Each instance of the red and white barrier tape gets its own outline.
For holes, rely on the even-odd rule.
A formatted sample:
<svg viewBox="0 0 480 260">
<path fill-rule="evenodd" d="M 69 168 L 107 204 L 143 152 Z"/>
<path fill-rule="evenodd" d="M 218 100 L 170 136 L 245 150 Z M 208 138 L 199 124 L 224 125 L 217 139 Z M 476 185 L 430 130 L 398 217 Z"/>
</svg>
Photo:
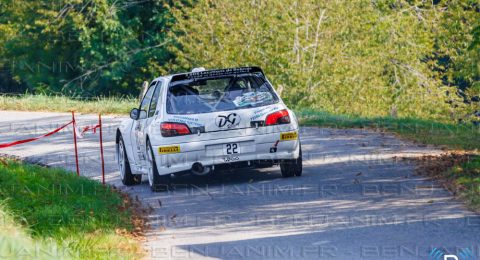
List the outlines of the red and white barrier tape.
<svg viewBox="0 0 480 260">
<path fill-rule="evenodd" d="M 73 123 L 73 121 L 71 121 L 66 124 L 50 132 L 38 137 L 32 138 L 16 141 L 9 143 L 0 144 L 0 148 L 5 148 L 17 145 L 34 141 L 50 136 L 60 131 L 69 125 Z"/>
<path fill-rule="evenodd" d="M 73 136 L 74 142 L 75 152 L 76 172 L 78 176 L 80 175 L 79 166 L 77 144 L 77 138 L 83 138 L 86 132 L 91 131 L 95 134 L 97 129 L 99 129 L 100 135 L 100 144 L 102 167 L 102 182 L 105 186 L 105 171 L 103 149 L 102 130 L 101 115 L 99 114 L 98 121 L 98 125 L 92 125 L 83 127 L 83 130 L 78 129 L 75 118 L 74 111 L 72 111 L 72 120 L 64 125 L 50 132 L 40 136 L 34 138 L 30 138 L 22 140 L 1 144 L 0 142 L 0 148 L 5 148 L 25 143 L 27 143 L 41 139 L 52 135 L 60 131 L 65 128 L 71 124 L 73 125 L 73 129 L 74 133 Z"/>
<path fill-rule="evenodd" d="M 97 129 L 100 128 L 100 124 L 87 126 L 83 127 L 83 128 L 81 131 L 75 123 L 74 127 L 75 133 L 78 139 L 79 138 L 83 138 L 86 132 L 90 131 L 90 130 L 95 134 Z"/>
</svg>

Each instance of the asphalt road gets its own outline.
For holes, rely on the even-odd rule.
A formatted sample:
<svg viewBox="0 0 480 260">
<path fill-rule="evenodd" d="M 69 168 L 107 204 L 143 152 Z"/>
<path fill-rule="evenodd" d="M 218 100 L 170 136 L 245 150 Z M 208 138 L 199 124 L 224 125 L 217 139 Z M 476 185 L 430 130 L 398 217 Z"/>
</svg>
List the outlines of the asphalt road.
<svg viewBox="0 0 480 260">
<path fill-rule="evenodd" d="M 299 178 L 282 179 L 278 168 L 226 172 L 212 179 L 202 179 L 186 175 L 174 179 L 175 190 L 164 193 L 150 193 L 147 183 L 128 188 L 121 185 L 114 155 L 114 142 L 115 126 L 123 119 L 118 117 L 104 117 L 104 129 L 107 182 L 133 195 L 155 211 L 149 216 L 151 227 L 145 246 L 151 258 L 193 259 L 206 258 L 234 259 L 238 258 L 265 259 L 426 259 L 434 246 L 452 254 L 467 247 L 480 259 L 480 218 L 469 211 L 436 183 L 414 174 L 415 164 L 397 158 L 441 152 L 429 147 L 421 147 L 386 134 L 364 130 L 349 130 L 314 128 L 303 128 L 300 135 L 304 154 L 304 175 Z M 28 160 L 71 170 L 75 170 L 71 127 L 57 134 L 42 140 L 5 149 L 0 149 L 0 153 L 19 156 Z M 70 114 L 0 111 L 0 143 L 37 136 L 70 121 Z M 79 141 L 81 175 L 96 179 L 100 178 L 98 135 L 90 134 Z M 96 123 L 96 116 L 82 115 L 76 119 L 81 126 Z"/>
</svg>

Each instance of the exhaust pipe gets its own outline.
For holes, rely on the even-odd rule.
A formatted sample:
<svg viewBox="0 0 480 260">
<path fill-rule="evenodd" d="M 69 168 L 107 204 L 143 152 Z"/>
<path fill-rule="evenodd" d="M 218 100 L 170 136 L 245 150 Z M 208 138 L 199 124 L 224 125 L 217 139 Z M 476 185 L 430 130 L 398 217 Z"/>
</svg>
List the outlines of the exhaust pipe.
<svg viewBox="0 0 480 260">
<path fill-rule="evenodd" d="M 210 172 L 211 168 L 209 167 L 205 167 L 199 162 L 195 162 L 192 166 L 191 170 L 192 174 L 199 176 L 202 176 L 206 175 Z"/>
</svg>

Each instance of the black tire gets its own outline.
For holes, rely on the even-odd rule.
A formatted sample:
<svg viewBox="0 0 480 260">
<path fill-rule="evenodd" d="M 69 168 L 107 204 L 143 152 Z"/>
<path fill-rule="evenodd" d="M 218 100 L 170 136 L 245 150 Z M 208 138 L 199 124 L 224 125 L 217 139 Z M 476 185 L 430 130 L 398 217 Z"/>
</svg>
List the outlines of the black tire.
<svg viewBox="0 0 480 260">
<path fill-rule="evenodd" d="M 298 176 L 298 177 L 302 175 L 302 151 L 301 146 L 300 144 L 299 156 L 297 159 L 287 160 L 285 160 L 280 163 L 280 167 L 282 175 L 282 177 L 287 178 L 289 177 Z"/>
<path fill-rule="evenodd" d="M 170 187 L 171 181 L 171 176 L 169 175 L 159 175 L 156 162 L 155 161 L 155 157 L 149 141 L 147 141 L 147 157 L 150 164 L 151 162 L 151 169 L 149 169 L 153 171 L 148 173 L 149 184 L 151 191 L 156 192 L 164 191 L 168 191 Z M 152 176 L 149 175 L 152 174 Z"/>
<path fill-rule="evenodd" d="M 125 148 L 124 142 L 122 137 L 120 135 L 119 140 L 119 141 L 117 145 L 117 158 L 118 162 L 117 162 L 119 167 L 121 179 L 123 184 L 127 186 L 135 185 L 141 183 L 142 175 L 138 174 L 138 175 L 132 173 L 127 154 Z"/>
</svg>

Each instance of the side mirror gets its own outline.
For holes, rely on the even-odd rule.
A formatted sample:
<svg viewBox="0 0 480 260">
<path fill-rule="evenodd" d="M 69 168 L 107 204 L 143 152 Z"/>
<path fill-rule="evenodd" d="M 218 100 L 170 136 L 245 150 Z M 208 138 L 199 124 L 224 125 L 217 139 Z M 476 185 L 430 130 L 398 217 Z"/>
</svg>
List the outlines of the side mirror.
<svg viewBox="0 0 480 260">
<path fill-rule="evenodd" d="M 130 114 L 130 118 L 134 120 L 138 120 L 140 115 L 140 110 L 137 108 L 135 108 L 131 110 Z"/>
</svg>

